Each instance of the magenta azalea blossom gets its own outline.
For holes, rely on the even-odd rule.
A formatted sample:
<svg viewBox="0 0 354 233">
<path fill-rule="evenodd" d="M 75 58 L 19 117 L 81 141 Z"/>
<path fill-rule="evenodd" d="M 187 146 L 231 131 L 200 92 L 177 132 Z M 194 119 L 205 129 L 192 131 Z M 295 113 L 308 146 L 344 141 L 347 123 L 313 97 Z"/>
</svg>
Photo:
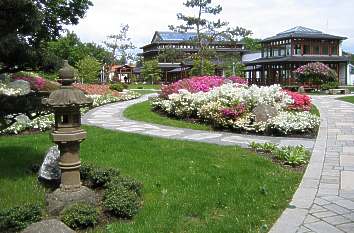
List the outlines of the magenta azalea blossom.
<svg viewBox="0 0 354 233">
<path fill-rule="evenodd" d="M 222 85 L 229 80 L 233 82 L 234 83 L 242 84 L 243 85 L 247 85 L 247 81 L 244 79 L 240 77 L 234 77 L 226 78 L 218 76 L 201 76 L 199 77 L 192 77 L 187 79 L 183 79 L 171 84 L 162 86 L 161 91 L 162 89 L 162 96 L 166 98 L 169 95 L 174 93 L 178 93 L 179 90 L 184 89 L 192 93 L 203 92 L 207 92 L 213 88 L 218 87 Z"/>
</svg>

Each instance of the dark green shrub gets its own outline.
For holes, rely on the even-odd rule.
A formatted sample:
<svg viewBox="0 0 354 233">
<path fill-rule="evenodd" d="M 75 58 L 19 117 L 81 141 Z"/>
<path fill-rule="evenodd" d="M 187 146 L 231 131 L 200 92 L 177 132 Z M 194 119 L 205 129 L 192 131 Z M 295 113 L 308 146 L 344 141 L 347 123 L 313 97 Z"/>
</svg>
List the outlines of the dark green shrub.
<svg viewBox="0 0 354 233">
<path fill-rule="evenodd" d="M 28 205 L 19 206 L 7 209 L 1 210 L 0 211 L 0 232 L 16 232 L 21 230 L 25 228 L 32 223 L 40 221 L 42 216 L 42 211 L 40 206 L 36 204 L 26 204 Z"/>
<path fill-rule="evenodd" d="M 101 187 L 105 185 L 106 183 L 110 182 L 113 177 L 119 176 L 119 172 L 120 173 L 118 169 L 110 168 L 95 168 L 90 172 L 89 176 L 89 180 L 93 186 L 94 187 Z"/>
<path fill-rule="evenodd" d="M 128 88 L 128 85 L 124 83 L 118 82 L 119 83 L 115 83 L 110 85 L 110 89 L 113 90 L 120 92 L 124 91 L 123 90 Z"/>
<path fill-rule="evenodd" d="M 339 82 L 327 82 L 329 83 L 322 84 L 321 87 L 322 90 L 337 89 L 339 85 Z"/>
<path fill-rule="evenodd" d="M 60 216 L 61 220 L 67 225 L 73 229 L 84 229 L 88 227 L 93 227 L 97 224 L 99 215 L 97 208 L 91 205 L 84 203 L 78 203 L 66 208 L 62 211 L 62 212 Z"/>
<path fill-rule="evenodd" d="M 103 201 L 103 205 L 105 209 L 106 209 L 112 214 L 117 217 L 126 218 L 132 218 L 138 211 L 140 204 L 138 195 L 134 192 L 122 185 L 113 185 L 106 189 L 104 193 Z"/>
<path fill-rule="evenodd" d="M 143 187 L 142 183 L 138 181 L 133 178 L 126 176 L 117 176 L 113 178 L 112 179 L 105 187 L 108 188 L 112 188 L 112 187 L 121 185 L 125 187 L 129 190 L 136 193 L 139 196 L 143 195 L 142 194 L 142 187 Z"/>
<path fill-rule="evenodd" d="M 81 163 L 80 172 L 81 179 L 86 180 L 88 180 L 90 176 L 90 174 L 94 168 L 93 167 L 91 164 L 83 163 Z"/>
<path fill-rule="evenodd" d="M 87 181 L 95 188 L 104 186 L 106 184 L 111 181 L 113 177 L 117 177 L 120 173 L 118 169 L 113 168 L 109 168 L 95 167 L 94 166 L 89 164 L 83 163 L 80 168 L 80 174 L 82 179 Z"/>
</svg>

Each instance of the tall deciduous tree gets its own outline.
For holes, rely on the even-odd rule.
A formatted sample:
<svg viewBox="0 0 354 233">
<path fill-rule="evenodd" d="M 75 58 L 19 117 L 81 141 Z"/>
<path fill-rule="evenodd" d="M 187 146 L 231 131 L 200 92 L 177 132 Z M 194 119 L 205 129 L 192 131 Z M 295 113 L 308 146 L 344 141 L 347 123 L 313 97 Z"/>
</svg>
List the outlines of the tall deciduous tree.
<svg viewBox="0 0 354 233">
<path fill-rule="evenodd" d="M 86 56 L 86 57 L 79 61 L 76 65 L 78 72 L 79 79 L 80 79 L 82 83 L 96 83 L 98 82 L 98 78 L 101 67 L 100 63 L 94 58 L 90 56 Z"/>
<path fill-rule="evenodd" d="M 41 54 L 41 46 L 43 42 L 49 41 L 58 38 L 64 26 L 72 24 L 78 24 L 80 18 L 84 17 L 85 13 L 92 4 L 90 0 L 4 0 L 0 0 L 0 63 L 3 70 L 11 70 L 15 68 L 20 68 L 34 67 L 38 66 L 42 59 Z"/>
<path fill-rule="evenodd" d="M 120 33 L 111 35 L 110 34 L 107 38 L 108 40 L 104 42 L 104 43 L 111 53 L 113 63 L 114 62 L 126 60 L 132 60 L 134 55 L 135 54 L 131 51 L 136 48 L 135 47 L 132 42 L 130 37 L 128 37 L 129 26 L 128 24 L 124 25 L 121 25 Z"/>
<path fill-rule="evenodd" d="M 238 41 L 240 37 L 244 37 L 252 34 L 252 32 L 248 30 L 241 27 L 232 28 L 228 26 L 229 22 L 225 22 L 220 19 L 212 20 L 208 19 L 214 17 L 222 12 L 222 7 L 219 5 L 212 5 L 211 0 L 188 0 L 182 4 L 188 8 L 194 9 L 196 11 L 194 15 L 186 15 L 182 13 L 177 13 L 177 19 L 184 22 L 182 24 L 177 26 L 169 25 L 170 30 L 182 32 L 189 32 L 191 31 L 196 33 L 196 41 L 198 49 L 198 57 L 201 61 L 201 67 L 203 69 L 204 65 L 204 61 L 206 58 L 210 58 L 210 54 L 214 54 L 210 50 L 209 46 L 211 42 L 218 40 Z M 202 70 L 202 74 L 204 71 Z"/>
<path fill-rule="evenodd" d="M 158 60 L 152 60 L 148 61 L 144 61 L 144 63 L 141 73 L 143 76 L 145 81 L 149 81 L 153 84 L 154 82 L 162 80 L 161 79 L 161 69 L 160 71 Z"/>
</svg>

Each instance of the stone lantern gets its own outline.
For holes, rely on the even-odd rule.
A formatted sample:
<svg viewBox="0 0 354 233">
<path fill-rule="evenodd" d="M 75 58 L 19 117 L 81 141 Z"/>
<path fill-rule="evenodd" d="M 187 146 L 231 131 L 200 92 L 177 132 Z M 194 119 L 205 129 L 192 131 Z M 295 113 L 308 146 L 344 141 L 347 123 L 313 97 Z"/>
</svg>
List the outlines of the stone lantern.
<svg viewBox="0 0 354 233">
<path fill-rule="evenodd" d="M 43 100 L 43 103 L 52 109 L 55 115 L 55 125 L 50 137 L 58 146 L 60 153 L 59 167 L 61 171 L 61 181 L 60 188 L 53 193 L 54 197 L 50 198 L 50 199 L 62 202 L 62 206 L 58 209 L 62 209 L 65 205 L 69 204 L 68 201 L 75 201 L 75 199 L 82 199 L 82 194 L 79 192 L 90 193 L 92 196 L 92 191 L 85 187 L 81 186 L 80 173 L 80 157 L 79 159 L 80 144 L 86 137 L 86 132 L 80 128 L 81 124 L 81 120 L 80 107 L 92 105 L 92 100 L 86 96 L 82 91 L 75 88 L 71 85 L 74 81 L 74 68 L 69 65 L 67 60 L 59 71 L 59 78 L 58 82 L 61 83 L 61 88 L 51 93 L 49 98 Z"/>
</svg>

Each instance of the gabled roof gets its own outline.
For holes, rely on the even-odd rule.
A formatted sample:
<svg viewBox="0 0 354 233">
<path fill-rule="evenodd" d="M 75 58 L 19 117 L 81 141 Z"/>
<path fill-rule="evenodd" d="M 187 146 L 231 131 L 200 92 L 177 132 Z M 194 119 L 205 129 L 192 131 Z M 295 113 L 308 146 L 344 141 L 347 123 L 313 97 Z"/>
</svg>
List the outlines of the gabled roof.
<svg viewBox="0 0 354 233">
<path fill-rule="evenodd" d="M 263 40 L 261 41 L 263 42 L 267 42 L 275 40 L 285 39 L 292 38 L 300 38 L 319 39 L 328 39 L 343 40 L 348 39 L 345 37 L 332 35 L 323 33 L 323 32 L 301 26 L 297 26 L 297 27 L 292 28 L 283 32 L 276 34 L 276 36 L 270 37 Z"/>
</svg>

